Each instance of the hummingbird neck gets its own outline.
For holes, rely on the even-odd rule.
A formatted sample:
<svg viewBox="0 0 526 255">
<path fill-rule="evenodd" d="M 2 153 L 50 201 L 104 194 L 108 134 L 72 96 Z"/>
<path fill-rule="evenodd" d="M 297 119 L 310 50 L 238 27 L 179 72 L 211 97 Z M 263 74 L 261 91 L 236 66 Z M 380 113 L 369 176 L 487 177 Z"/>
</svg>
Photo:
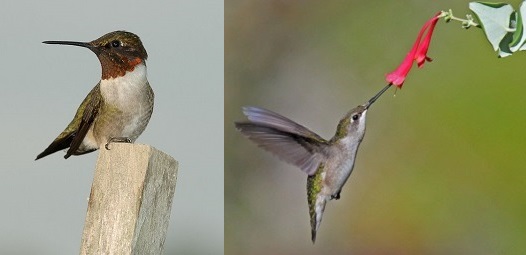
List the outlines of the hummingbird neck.
<svg viewBox="0 0 526 255">
<path fill-rule="evenodd" d="M 98 55 L 101 64 L 102 70 L 102 75 L 101 79 L 104 80 L 121 77 L 125 75 L 128 72 L 132 72 L 137 65 L 145 65 L 145 61 L 138 57 L 131 59 L 125 57 L 121 58 L 116 58 L 111 56 L 103 55 Z"/>
<path fill-rule="evenodd" d="M 345 117 L 338 124 L 335 136 L 331 139 L 333 143 L 334 142 L 337 142 L 336 141 L 348 136 L 349 131 L 348 133 L 348 127 L 350 124 L 350 118 L 346 117 Z"/>
</svg>

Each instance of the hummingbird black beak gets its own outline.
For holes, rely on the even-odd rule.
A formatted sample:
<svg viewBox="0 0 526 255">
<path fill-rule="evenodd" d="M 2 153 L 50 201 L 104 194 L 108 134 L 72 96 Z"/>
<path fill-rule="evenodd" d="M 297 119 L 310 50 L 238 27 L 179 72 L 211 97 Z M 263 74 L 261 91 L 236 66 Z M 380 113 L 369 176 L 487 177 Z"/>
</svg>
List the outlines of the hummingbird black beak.
<svg viewBox="0 0 526 255">
<path fill-rule="evenodd" d="M 386 90 L 390 88 L 391 84 L 389 84 L 380 91 L 367 102 L 364 105 L 365 108 L 367 109 L 382 95 Z"/>
<path fill-rule="evenodd" d="M 52 44 L 69 45 L 83 47 L 90 49 L 93 49 L 93 47 L 90 43 L 84 42 L 65 41 L 45 41 L 41 43 L 48 44 Z"/>
</svg>

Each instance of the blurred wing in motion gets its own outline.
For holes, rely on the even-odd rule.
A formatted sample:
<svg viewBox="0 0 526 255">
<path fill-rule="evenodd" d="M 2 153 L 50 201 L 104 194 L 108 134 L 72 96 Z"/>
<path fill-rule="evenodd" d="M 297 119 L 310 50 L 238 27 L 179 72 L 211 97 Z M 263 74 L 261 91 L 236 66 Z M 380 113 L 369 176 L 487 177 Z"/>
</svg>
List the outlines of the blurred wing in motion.
<svg viewBox="0 0 526 255">
<path fill-rule="evenodd" d="M 271 152 L 276 155 L 281 159 L 298 167 L 310 176 L 315 173 L 320 163 L 326 159 L 325 149 L 329 142 L 315 133 L 287 118 L 271 111 L 265 109 L 254 107 L 244 107 L 243 111 L 249 120 L 248 122 L 236 122 L 235 125 L 239 131 L 264 149 Z"/>
</svg>

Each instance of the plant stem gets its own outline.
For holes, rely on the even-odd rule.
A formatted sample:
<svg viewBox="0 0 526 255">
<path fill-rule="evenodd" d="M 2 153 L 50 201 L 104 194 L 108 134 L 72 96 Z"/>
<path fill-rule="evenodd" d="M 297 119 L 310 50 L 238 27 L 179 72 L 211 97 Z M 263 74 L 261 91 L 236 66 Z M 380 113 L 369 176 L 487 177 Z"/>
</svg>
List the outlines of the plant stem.
<svg viewBox="0 0 526 255">
<path fill-rule="evenodd" d="M 466 29 L 472 27 L 470 26 L 480 27 L 478 28 L 482 27 L 477 23 L 474 20 L 472 16 L 468 14 L 466 15 L 466 19 L 459 18 L 454 16 L 452 11 L 450 8 L 449 11 L 442 11 L 441 15 L 439 16 L 444 18 L 446 22 L 453 20 L 462 22 L 462 27 Z"/>
</svg>

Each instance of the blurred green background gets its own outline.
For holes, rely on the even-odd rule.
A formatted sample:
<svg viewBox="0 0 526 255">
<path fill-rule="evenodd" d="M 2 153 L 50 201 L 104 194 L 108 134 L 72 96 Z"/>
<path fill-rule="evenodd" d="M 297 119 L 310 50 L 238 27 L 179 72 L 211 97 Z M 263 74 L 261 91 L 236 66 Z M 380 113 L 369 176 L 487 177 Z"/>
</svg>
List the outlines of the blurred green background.
<svg viewBox="0 0 526 255">
<path fill-rule="evenodd" d="M 526 250 L 526 146 L 525 51 L 503 59 L 498 59 L 479 28 L 462 29 L 459 22 L 438 22 L 428 55 L 435 60 L 421 69 L 413 68 L 402 90 L 389 89 L 368 112 L 367 131 L 352 174 L 342 192 L 340 200 L 328 203 L 315 246 L 310 242 L 310 230 L 305 188 L 306 176 L 297 169 L 258 147 L 235 131 L 233 121 L 245 120 L 240 107 L 247 105 L 264 107 L 282 114 L 304 125 L 327 139 L 333 136 L 339 119 L 350 109 L 365 102 L 385 85 L 385 74 L 395 69 L 410 49 L 421 26 L 438 11 L 451 8 L 457 16 L 462 17 L 469 12 L 468 1 L 342 1 L 226 0 L 225 9 L 225 254 L 523 254 Z M 517 10 L 521 1 L 510 1 Z"/>
</svg>

